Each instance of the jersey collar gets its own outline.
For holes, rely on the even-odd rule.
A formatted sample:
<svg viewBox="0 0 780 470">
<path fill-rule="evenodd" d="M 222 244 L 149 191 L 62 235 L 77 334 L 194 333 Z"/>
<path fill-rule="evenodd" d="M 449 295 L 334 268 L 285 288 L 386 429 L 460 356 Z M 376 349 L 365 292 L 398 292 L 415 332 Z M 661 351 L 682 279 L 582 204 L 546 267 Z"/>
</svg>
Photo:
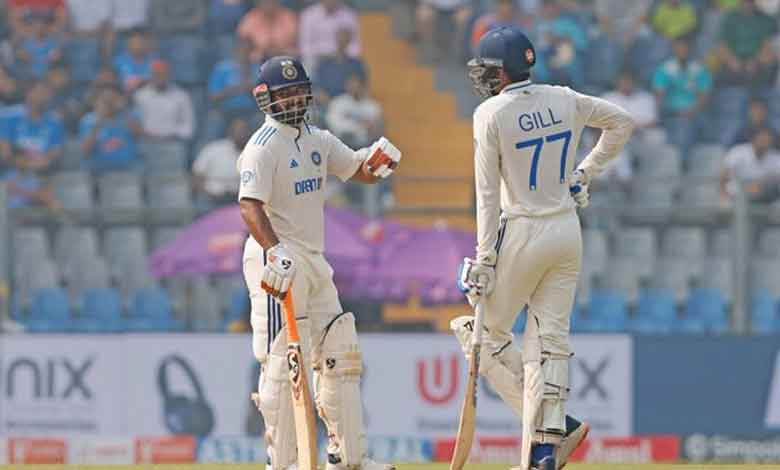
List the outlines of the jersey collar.
<svg viewBox="0 0 780 470">
<path fill-rule="evenodd" d="M 531 85 L 532 85 L 532 83 L 530 79 L 529 80 L 525 80 L 520 82 L 512 83 L 505 87 L 501 92 L 501 93 L 505 93 L 507 92 L 525 88 Z"/>
<path fill-rule="evenodd" d="M 281 123 L 270 116 L 266 115 L 265 120 L 265 125 L 277 129 L 280 135 L 291 140 L 296 140 L 300 137 L 302 129 L 285 124 Z"/>
</svg>

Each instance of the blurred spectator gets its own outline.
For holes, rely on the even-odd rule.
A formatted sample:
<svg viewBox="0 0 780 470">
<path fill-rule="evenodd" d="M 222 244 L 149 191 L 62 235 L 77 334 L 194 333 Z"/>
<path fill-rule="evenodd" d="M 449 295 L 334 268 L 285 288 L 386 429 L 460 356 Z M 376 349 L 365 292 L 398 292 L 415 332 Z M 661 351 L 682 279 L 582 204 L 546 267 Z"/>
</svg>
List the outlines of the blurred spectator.
<svg viewBox="0 0 780 470">
<path fill-rule="evenodd" d="M 170 81 L 170 74 L 169 65 L 161 60 L 156 60 L 152 66 L 152 80 L 135 93 L 135 103 L 138 108 L 144 138 L 159 139 L 168 139 L 172 138 L 186 140 L 192 139 L 194 129 L 194 119 L 192 103 L 188 94 Z"/>
<path fill-rule="evenodd" d="M 419 0 L 416 15 L 416 33 L 426 55 L 426 59 L 437 59 L 439 55 L 438 45 L 435 43 L 438 31 L 437 25 L 439 17 L 444 17 L 452 21 L 454 28 L 454 38 L 448 41 L 450 46 L 448 50 L 452 50 L 451 44 L 462 45 L 466 35 L 466 28 L 472 13 L 470 6 L 471 2 L 467 0 Z"/>
<path fill-rule="evenodd" d="M 756 0 L 756 4 L 758 9 L 765 14 L 769 16 L 776 16 L 780 11 L 780 1 L 776 0 Z"/>
<path fill-rule="evenodd" d="M 529 24 L 524 24 L 520 10 L 515 0 L 497 0 L 491 10 L 483 14 L 476 20 L 471 33 L 470 44 L 473 51 L 481 37 L 487 32 L 495 28 L 502 26 L 516 26 L 523 25 L 529 28 Z"/>
<path fill-rule="evenodd" d="M 252 45 L 252 60 L 260 62 L 269 57 L 279 55 L 297 55 L 298 31 L 297 17 L 294 12 L 280 5 L 279 0 L 256 0 L 256 6 L 252 9 L 242 18 L 237 31 L 239 37 L 248 40 Z"/>
<path fill-rule="evenodd" d="M 15 164 L 18 168 L 45 171 L 50 169 L 63 152 L 64 132 L 61 120 L 54 114 L 47 111 L 50 98 L 49 86 L 43 81 L 32 83 L 27 92 L 25 98 L 25 104 L 4 120 L 3 128 L 0 132 L 0 156 L 4 162 Z"/>
<path fill-rule="evenodd" d="M 251 92 L 254 86 L 260 64 L 251 60 L 251 45 L 246 41 L 239 40 L 235 47 L 233 57 L 217 63 L 209 78 L 208 87 L 208 94 L 210 103 L 218 107 L 221 112 L 225 117 L 226 121 L 230 121 L 234 117 L 253 115 L 258 111 L 257 106 Z"/>
<path fill-rule="evenodd" d="M 209 12 L 209 28 L 210 32 L 218 34 L 227 33 L 232 33 L 236 30 L 241 19 L 247 11 L 247 2 L 243 0 L 211 0 Z"/>
<path fill-rule="evenodd" d="M 99 70 L 94 80 L 89 85 L 81 102 L 81 106 L 77 115 L 79 119 L 92 110 L 97 100 L 97 97 L 104 87 L 114 87 L 121 90 L 121 85 L 118 74 L 114 68 L 104 64 Z M 122 94 L 123 98 L 126 104 L 128 100 L 126 95 Z"/>
<path fill-rule="evenodd" d="M 636 87 L 635 77 L 629 69 L 624 69 L 617 78 L 615 90 L 608 92 L 601 97 L 622 107 L 632 116 L 636 125 L 636 129 L 635 133 L 641 133 L 646 130 L 655 128 L 658 118 L 658 104 L 653 94 L 648 91 Z"/>
<path fill-rule="evenodd" d="M 21 77 L 39 79 L 43 77 L 52 63 L 58 61 L 62 58 L 62 45 L 59 39 L 50 33 L 49 24 L 51 20 L 51 16 L 45 13 L 34 12 L 27 15 L 25 20 L 29 27 L 29 35 L 22 39 L 16 50 L 17 70 Z"/>
<path fill-rule="evenodd" d="M 727 154 L 724 161 L 720 182 L 722 199 L 727 200 L 734 196 L 737 183 L 743 183 L 751 199 L 762 201 L 769 201 L 777 197 L 778 182 L 780 182 L 780 154 L 776 148 L 776 135 L 771 129 L 765 127 L 754 129 L 749 143 L 740 144 L 733 147 Z"/>
<path fill-rule="evenodd" d="M 751 100 L 748 108 L 747 121 L 743 123 L 742 129 L 738 132 L 733 145 L 749 142 L 754 130 L 766 127 L 772 128 L 769 121 L 769 111 L 766 102 L 761 98 L 756 97 Z"/>
<path fill-rule="evenodd" d="M 725 16 L 721 25 L 719 56 L 721 67 L 718 74 L 718 81 L 726 85 L 748 86 L 759 88 L 767 86 L 774 81 L 777 65 L 772 48 L 772 38 L 776 31 L 775 20 L 756 9 L 755 0 L 743 0 L 740 8 L 731 12 Z"/>
<path fill-rule="evenodd" d="M 111 26 L 112 8 L 112 0 L 66 0 L 68 13 L 70 18 L 70 30 L 78 36 L 87 37 L 97 37 L 107 30 Z"/>
<path fill-rule="evenodd" d="M 315 75 L 315 81 L 317 88 L 318 98 L 322 104 L 326 104 L 330 98 L 340 95 L 346 92 L 346 83 L 348 78 L 354 74 L 365 80 L 367 79 L 366 68 L 362 59 L 350 56 L 348 50 L 352 33 L 348 30 L 342 30 L 337 33 L 337 51 L 333 56 L 323 57 L 319 62 Z"/>
<path fill-rule="evenodd" d="M 650 31 L 646 23 L 646 19 L 654 0 L 595 0 L 595 10 L 600 28 L 614 40 L 622 44 L 627 48 L 632 44 L 638 36 L 645 35 Z"/>
<path fill-rule="evenodd" d="M 81 112 L 83 95 L 74 85 L 71 80 L 68 67 L 64 63 L 60 62 L 51 66 L 48 71 L 46 78 L 46 82 L 50 89 L 51 94 L 51 98 L 49 102 L 49 109 L 59 115 L 62 120 L 66 130 L 71 131 L 75 131 L 77 127 Z"/>
<path fill-rule="evenodd" d="M 148 12 L 149 0 L 109 0 L 111 3 L 111 26 L 104 45 L 106 57 L 113 57 L 124 52 L 126 48 L 126 43 L 129 38 L 136 30 L 148 27 L 148 21 L 147 16 Z"/>
<path fill-rule="evenodd" d="M 321 0 L 315 4 L 308 7 L 301 13 L 300 22 L 300 50 L 302 58 L 308 70 L 315 70 L 319 59 L 336 53 L 338 48 L 337 34 L 344 29 L 350 32 L 350 42 L 347 48 L 347 53 L 352 57 L 359 57 L 361 52 L 360 36 L 358 20 L 356 12 L 344 4 L 342 0 Z"/>
<path fill-rule="evenodd" d="M 690 46 L 687 38 L 678 38 L 673 43 L 674 56 L 660 65 L 653 75 L 652 82 L 652 87 L 658 99 L 661 112 L 662 120 L 665 124 L 669 141 L 680 148 L 684 156 L 696 136 L 700 114 L 707 104 L 713 84 L 711 75 L 705 66 L 690 58 Z"/>
<path fill-rule="evenodd" d="M 193 136 L 195 125 L 193 106 L 190 96 L 183 90 L 170 82 L 170 73 L 169 66 L 166 62 L 159 60 L 154 62 L 152 80 L 134 94 L 135 102 L 142 128 L 140 147 L 146 171 L 177 171 L 185 169 L 188 165 L 187 154 L 188 142 Z"/>
<path fill-rule="evenodd" d="M 210 142 L 200 151 L 192 167 L 196 197 L 204 210 L 210 209 L 220 205 L 235 203 L 240 182 L 236 167 L 236 162 L 252 132 L 248 124 L 245 120 L 238 118 L 231 121 L 228 130 L 228 137 Z"/>
<path fill-rule="evenodd" d="M 0 180 L 6 183 L 8 192 L 7 207 L 10 209 L 15 209 L 35 207 L 44 207 L 54 211 L 62 210 L 62 206 L 55 196 L 52 187 L 37 173 L 21 165 L 17 165 L 17 167 L 3 174 Z"/>
<path fill-rule="evenodd" d="M 209 5 L 207 4 L 208 0 L 189 0 L 185 1 L 177 0 L 150 0 L 149 11 L 149 20 L 152 27 L 158 34 L 165 34 L 189 32 L 198 32 L 202 30 L 206 23 L 208 16 Z"/>
<path fill-rule="evenodd" d="M 12 105 L 20 102 L 22 98 L 20 87 L 17 81 L 9 72 L 5 67 L 0 66 L 0 107 Z"/>
<path fill-rule="evenodd" d="M 113 63 L 118 72 L 123 87 L 126 92 L 131 93 L 146 83 L 151 76 L 151 64 L 157 58 L 157 54 L 153 52 L 151 40 L 148 33 L 144 30 L 138 29 L 130 32 L 127 43 L 127 51 L 121 53 L 115 58 Z"/>
<path fill-rule="evenodd" d="M 28 17 L 44 16 L 50 19 L 45 25 L 47 35 L 58 35 L 66 31 L 68 20 L 67 11 L 65 5 L 65 0 L 7 0 L 8 18 L 11 28 L 12 34 L 16 37 L 29 37 L 34 35 L 34 26 L 27 21 Z"/>
<path fill-rule="evenodd" d="M 138 125 L 134 118 L 123 111 L 123 100 L 119 88 L 106 87 L 101 90 L 96 101 L 94 111 L 83 117 L 80 124 L 79 135 L 83 152 L 85 156 L 84 166 L 93 171 L 131 170 L 138 167 L 139 163 L 136 152 L 134 129 L 138 129 Z"/>
<path fill-rule="evenodd" d="M 541 80 L 555 84 L 577 87 L 581 86 L 584 81 L 584 71 L 581 59 L 581 54 L 578 54 L 575 44 L 569 36 L 564 35 L 550 34 L 546 47 L 540 48 L 540 54 L 542 58 L 541 65 L 536 76 Z"/>
<path fill-rule="evenodd" d="M 381 135 L 383 126 L 382 119 L 382 109 L 378 102 L 368 96 L 364 79 L 358 75 L 351 75 L 347 80 L 347 92 L 334 98 L 329 104 L 326 120 L 328 128 L 345 143 L 353 148 L 359 148 L 367 146 Z"/>
<path fill-rule="evenodd" d="M 685 0 L 661 0 L 655 9 L 652 20 L 652 24 L 655 30 L 662 36 L 672 40 L 690 34 L 696 30 L 698 21 L 695 7 Z"/>
</svg>

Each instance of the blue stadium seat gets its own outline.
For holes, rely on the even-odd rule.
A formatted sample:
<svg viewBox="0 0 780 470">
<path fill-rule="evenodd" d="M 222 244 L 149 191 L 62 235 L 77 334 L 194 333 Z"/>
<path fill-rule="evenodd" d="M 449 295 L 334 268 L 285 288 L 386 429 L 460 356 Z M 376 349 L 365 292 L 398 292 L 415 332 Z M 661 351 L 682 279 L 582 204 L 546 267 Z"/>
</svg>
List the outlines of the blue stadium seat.
<svg viewBox="0 0 780 470">
<path fill-rule="evenodd" d="M 131 315 L 124 320 L 123 324 L 125 329 L 129 331 L 167 331 L 180 329 L 180 327 L 173 317 L 173 312 L 170 299 L 166 291 L 159 287 L 149 287 L 137 291 L 133 299 Z"/>
<path fill-rule="evenodd" d="M 28 332 L 43 332 L 68 331 L 70 326 L 71 319 L 70 312 L 70 300 L 66 290 L 59 288 L 47 288 L 36 291 L 33 296 L 29 315 L 26 320 L 25 325 Z"/>
<path fill-rule="evenodd" d="M 780 331 L 780 316 L 778 316 L 778 307 L 776 302 L 768 290 L 762 289 L 753 292 L 750 305 L 751 321 L 752 331 L 757 334 L 768 334 Z"/>
<path fill-rule="evenodd" d="M 81 332 L 118 332 L 121 328 L 121 318 L 122 306 L 120 294 L 117 290 L 110 288 L 95 288 L 85 290 L 83 295 L 81 315 L 74 320 L 74 325 L 73 330 Z"/>
<path fill-rule="evenodd" d="M 726 332 L 729 327 L 729 322 L 728 313 L 726 307 L 727 304 L 723 294 L 720 290 L 713 288 L 698 288 L 691 290 L 688 302 L 685 311 L 685 317 L 689 319 L 700 319 L 706 330 L 711 333 L 721 334 Z"/>
<path fill-rule="evenodd" d="M 652 334 L 663 333 L 667 333 L 672 331 L 676 320 L 677 312 L 674 293 L 666 289 L 658 288 L 651 288 L 647 289 L 643 289 L 640 294 L 635 315 L 630 322 L 630 326 L 633 331 Z"/>
<path fill-rule="evenodd" d="M 620 291 L 603 289 L 593 289 L 591 293 L 588 312 L 593 327 L 593 331 L 622 331 L 626 329 L 626 300 L 625 295 Z"/>
</svg>

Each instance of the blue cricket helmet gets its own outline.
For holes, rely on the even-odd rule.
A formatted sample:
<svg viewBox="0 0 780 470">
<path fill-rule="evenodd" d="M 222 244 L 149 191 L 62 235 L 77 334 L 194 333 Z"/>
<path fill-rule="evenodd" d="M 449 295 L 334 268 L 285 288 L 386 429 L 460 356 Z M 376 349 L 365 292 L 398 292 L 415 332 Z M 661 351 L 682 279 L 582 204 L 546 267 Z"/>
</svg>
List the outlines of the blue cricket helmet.
<svg viewBox="0 0 780 470">
<path fill-rule="evenodd" d="M 536 53 L 532 43 L 520 28 L 512 26 L 500 26 L 485 33 L 481 38 L 476 48 L 475 58 L 468 62 L 468 73 L 477 94 L 484 98 L 496 95 L 500 91 L 501 81 L 499 73 L 502 69 L 511 81 L 517 81 L 530 73 L 530 69 L 536 63 Z"/>
<path fill-rule="evenodd" d="M 300 125 L 305 119 L 313 98 L 311 81 L 303 65 L 298 59 L 288 56 L 276 56 L 264 62 L 261 66 L 253 93 L 257 104 L 264 113 L 280 122 L 294 126 Z M 298 93 L 279 97 L 280 91 L 295 86 Z"/>
</svg>

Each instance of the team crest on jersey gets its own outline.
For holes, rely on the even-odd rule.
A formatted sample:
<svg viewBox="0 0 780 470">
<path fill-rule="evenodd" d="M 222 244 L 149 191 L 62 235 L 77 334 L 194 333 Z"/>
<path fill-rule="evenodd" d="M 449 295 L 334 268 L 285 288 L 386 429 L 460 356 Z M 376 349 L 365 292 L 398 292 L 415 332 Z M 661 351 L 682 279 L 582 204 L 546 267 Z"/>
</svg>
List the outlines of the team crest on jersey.
<svg viewBox="0 0 780 470">
<path fill-rule="evenodd" d="M 526 49 L 525 54 L 526 61 L 529 63 L 533 63 L 535 59 L 535 55 L 533 50 L 531 48 L 527 48 L 529 49 Z"/>
<path fill-rule="evenodd" d="M 295 66 L 293 62 L 289 60 L 281 61 L 282 70 L 282 74 L 285 79 L 290 80 L 295 80 L 298 76 L 298 71 Z"/>
<path fill-rule="evenodd" d="M 244 170 L 241 174 L 241 178 L 242 184 L 246 185 L 250 183 L 255 177 L 254 171 L 250 170 Z"/>
<path fill-rule="evenodd" d="M 322 160 L 320 153 L 315 151 L 316 152 L 312 152 L 311 157 L 312 162 L 316 165 L 318 166 L 321 164 Z"/>
<path fill-rule="evenodd" d="M 297 168 L 299 165 L 297 161 L 293 158 L 290 163 L 290 168 Z"/>
</svg>

